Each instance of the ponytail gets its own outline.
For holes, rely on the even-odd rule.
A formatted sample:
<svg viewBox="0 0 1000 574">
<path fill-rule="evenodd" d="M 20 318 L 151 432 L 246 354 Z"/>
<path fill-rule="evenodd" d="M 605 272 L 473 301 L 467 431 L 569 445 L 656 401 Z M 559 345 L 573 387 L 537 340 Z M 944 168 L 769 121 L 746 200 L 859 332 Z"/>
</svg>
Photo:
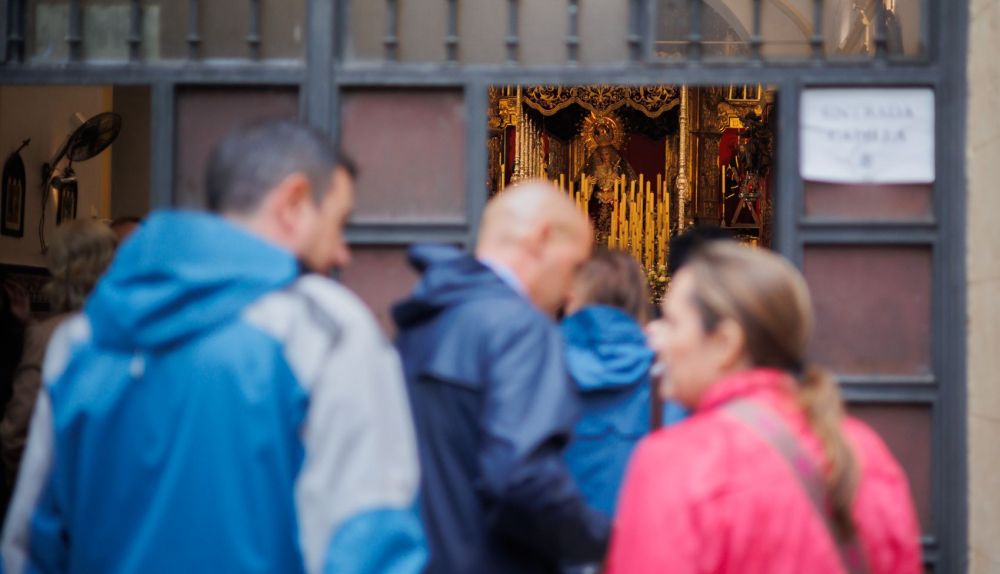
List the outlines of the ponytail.
<svg viewBox="0 0 1000 574">
<path fill-rule="evenodd" d="M 851 510 L 853 500 L 859 477 L 858 464 L 841 429 L 843 406 L 838 388 L 829 372 L 815 367 L 807 367 L 800 378 L 798 386 L 798 401 L 806 416 L 809 426 L 820 441 L 826 463 L 823 476 L 835 535 L 839 543 L 848 543 L 855 539 L 857 533 Z"/>
</svg>

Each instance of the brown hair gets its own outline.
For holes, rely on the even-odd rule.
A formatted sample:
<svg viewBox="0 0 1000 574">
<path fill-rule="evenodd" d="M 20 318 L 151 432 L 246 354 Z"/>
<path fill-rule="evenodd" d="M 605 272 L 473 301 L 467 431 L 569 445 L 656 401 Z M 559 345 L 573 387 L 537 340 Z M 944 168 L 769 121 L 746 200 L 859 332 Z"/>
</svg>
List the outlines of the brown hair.
<svg viewBox="0 0 1000 574">
<path fill-rule="evenodd" d="M 51 280 L 46 288 L 55 312 L 73 311 L 82 308 L 86 298 L 112 260 L 117 244 L 116 234 L 107 226 L 95 220 L 82 219 L 69 222 L 60 226 L 48 250 L 48 264 L 51 275 Z"/>
<path fill-rule="evenodd" d="M 841 542 L 851 541 L 857 535 L 850 510 L 859 475 L 857 462 L 842 432 L 843 404 L 832 376 L 824 370 L 808 365 L 805 358 L 813 324 L 812 306 L 805 280 L 797 270 L 781 257 L 771 252 L 744 247 L 733 241 L 719 240 L 702 245 L 683 268 L 693 274 L 696 287 L 694 297 L 706 331 L 713 331 L 724 319 L 736 320 L 745 334 L 747 355 L 754 366 L 776 368 L 792 373 L 797 379 L 798 400 L 812 430 L 820 440 L 827 464 L 824 475 L 827 497 L 831 509 L 836 538 Z"/>
<path fill-rule="evenodd" d="M 597 249 L 579 271 L 576 280 L 583 287 L 585 303 L 611 306 L 623 310 L 642 325 L 648 320 L 650 303 L 647 281 L 640 266 L 629 253 L 619 250 Z"/>
</svg>

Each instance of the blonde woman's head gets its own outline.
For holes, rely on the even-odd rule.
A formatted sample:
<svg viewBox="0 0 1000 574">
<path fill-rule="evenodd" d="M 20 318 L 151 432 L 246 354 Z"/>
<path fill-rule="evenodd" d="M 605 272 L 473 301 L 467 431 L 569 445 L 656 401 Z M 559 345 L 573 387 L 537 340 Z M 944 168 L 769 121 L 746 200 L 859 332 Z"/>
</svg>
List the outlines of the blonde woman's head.
<svg viewBox="0 0 1000 574">
<path fill-rule="evenodd" d="M 60 226 L 52 240 L 47 255 L 51 279 L 47 289 L 54 311 L 59 312 L 72 311 L 80 309 L 91 291 L 112 260 L 117 244 L 117 238 L 114 232 L 106 225 L 95 220 L 82 219 L 68 222 Z"/>
</svg>

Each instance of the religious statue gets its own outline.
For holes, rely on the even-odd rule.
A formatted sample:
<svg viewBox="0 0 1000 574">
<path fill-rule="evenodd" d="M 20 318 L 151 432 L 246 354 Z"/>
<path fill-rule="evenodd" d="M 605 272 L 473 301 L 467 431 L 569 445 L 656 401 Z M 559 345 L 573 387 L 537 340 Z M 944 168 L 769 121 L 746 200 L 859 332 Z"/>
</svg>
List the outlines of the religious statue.
<svg viewBox="0 0 1000 574">
<path fill-rule="evenodd" d="M 616 199 L 614 191 L 616 184 L 620 183 L 624 174 L 626 185 L 636 178 L 635 172 L 619 151 L 624 136 L 620 121 L 611 114 L 591 114 L 584 122 L 582 132 L 585 146 L 589 150 L 589 155 L 581 171 L 581 184 L 585 177 L 590 187 L 589 212 L 594 225 L 596 244 L 606 246 L 610 233 L 612 216 Z"/>
</svg>

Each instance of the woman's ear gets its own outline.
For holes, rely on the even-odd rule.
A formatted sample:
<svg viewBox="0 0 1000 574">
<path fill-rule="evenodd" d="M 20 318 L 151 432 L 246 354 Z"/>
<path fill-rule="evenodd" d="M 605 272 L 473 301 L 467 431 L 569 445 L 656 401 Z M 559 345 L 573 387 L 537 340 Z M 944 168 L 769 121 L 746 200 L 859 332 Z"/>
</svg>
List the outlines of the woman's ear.
<svg viewBox="0 0 1000 574">
<path fill-rule="evenodd" d="M 721 369 L 725 372 L 730 372 L 747 366 L 747 345 L 745 331 L 739 323 L 730 317 L 721 321 L 712 334 L 717 358 Z"/>
</svg>

